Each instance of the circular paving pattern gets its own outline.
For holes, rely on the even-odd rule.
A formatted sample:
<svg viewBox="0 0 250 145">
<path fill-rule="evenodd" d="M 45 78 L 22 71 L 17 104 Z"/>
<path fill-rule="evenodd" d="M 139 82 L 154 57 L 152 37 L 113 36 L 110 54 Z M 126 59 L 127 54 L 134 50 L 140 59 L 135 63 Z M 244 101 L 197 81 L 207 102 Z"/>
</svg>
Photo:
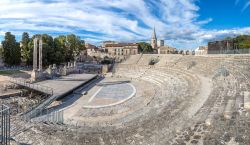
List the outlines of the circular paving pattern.
<svg viewBox="0 0 250 145">
<path fill-rule="evenodd" d="M 107 107 L 123 103 L 124 102 L 131 98 L 136 94 L 136 90 L 134 86 L 130 83 L 126 82 L 105 82 L 107 83 L 103 83 L 99 84 L 100 88 L 97 91 L 89 100 L 87 105 L 83 106 L 85 108 L 98 108 Z"/>
</svg>

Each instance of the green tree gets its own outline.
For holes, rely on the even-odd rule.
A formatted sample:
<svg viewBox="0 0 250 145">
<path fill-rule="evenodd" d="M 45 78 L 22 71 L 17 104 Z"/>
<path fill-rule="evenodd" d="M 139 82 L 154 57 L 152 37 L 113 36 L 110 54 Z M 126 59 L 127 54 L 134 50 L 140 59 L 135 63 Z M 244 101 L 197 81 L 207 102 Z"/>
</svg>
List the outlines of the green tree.
<svg viewBox="0 0 250 145">
<path fill-rule="evenodd" d="M 4 62 L 5 63 L 8 65 L 19 65 L 21 61 L 21 51 L 19 43 L 16 42 L 15 36 L 10 33 L 11 32 L 6 32 L 5 35 L 4 41 L 2 41 L 3 52 L 3 56 Z"/>
<path fill-rule="evenodd" d="M 239 35 L 241 36 L 237 36 L 234 40 L 235 40 L 237 44 L 240 49 L 250 48 L 250 35 Z"/>
<path fill-rule="evenodd" d="M 28 64 L 28 65 L 32 65 L 33 61 L 33 55 L 34 41 L 34 37 L 33 35 L 31 39 L 30 37 L 30 40 L 28 44 L 28 46 L 30 49 L 29 57 Z"/>
<path fill-rule="evenodd" d="M 27 64 L 25 65 L 30 64 L 31 60 L 31 49 L 32 49 L 29 45 L 30 41 L 29 34 L 26 32 L 25 31 L 22 35 L 21 46 L 21 54 L 22 60 Z"/>
<path fill-rule="evenodd" d="M 3 49 L 1 44 L 0 47 L 0 59 L 3 55 Z"/>
<path fill-rule="evenodd" d="M 32 64 L 33 56 L 34 38 L 37 37 L 42 37 L 43 43 L 43 50 L 42 54 L 43 58 L 43 65 L 58 64 L 65 62 L 71 61 L 75 61 L 80 53 L 81 51 L 85 49 L 85 44 L 84 40 L 81 40 L 80 37 L 76 36 L 77 35 L 71 34 L 66 36 L 62 35 L 57 37 L 53 39 L 53 37 L 47 34 L 38 34 L 34 35 L 30 38 L 28 33 L 24 32 L 22 36 L 21 45 L 22 43 L 21 48 L 20 48 L 18 43 L 16 43 L 15 36 L 11 35 L 11 33 L 6 33 L 5 39 L 7 40 L 3 41 L 3 45 L 5 49 L 3 49 L 3 53 L 5 62 L 10 65 L 15 65 L 20 63 L 21 59 L 28 65 Z M 13 57 L 14 55 L 18 57 Z M 16 59 L 11 59 L 14 58 Z"/>
<path fill-rule="evenodd" d="M 43 57 L 43 63 L 44 65 L 48 65 L 56 63 L 55 54 L 54 41 L 53 37 L 47 34 L 43 34 L 42 36 L 43 44 L 43 53 L 42 51 L 43 55 L 42 53 Z"/>
<path fill-rule="evenodd" d="M 67 54 L 66 57 L 66 61 L 75 61 L 77 56 L 78 56 L 83 49 L 84 47 L 84 41 L 81 40 L 80 37 L 77 36 L 73 34 L 69 34 L 71 35 L 67 35 L 67 39 L 66 48 L 67 48 L 66 53 Z"/>
<path fill-rule="evenodd" d="M 140 42 L 138 45 L 138 47 L 139 51 L 145 53 L 149 53 L 153 52 L 153 50 L 152 46 L 148 43 L 144 42 Z"/>
<path fill-rule="evenodd" d="M 225 40 L 232 40 L 233 38 L 228 36 L 228 37 L 225 38 Z"/>
<path fill-rule="evenodd" d="M 59 36 L 54 39 L 55 55 L 55 63 L 57 64 L 61 64 L 59 63 L 65 62 L 66 54 L 66 45 L 67 41 L 66 36 L 60 35 L 62 36 Z"/>
</svg>

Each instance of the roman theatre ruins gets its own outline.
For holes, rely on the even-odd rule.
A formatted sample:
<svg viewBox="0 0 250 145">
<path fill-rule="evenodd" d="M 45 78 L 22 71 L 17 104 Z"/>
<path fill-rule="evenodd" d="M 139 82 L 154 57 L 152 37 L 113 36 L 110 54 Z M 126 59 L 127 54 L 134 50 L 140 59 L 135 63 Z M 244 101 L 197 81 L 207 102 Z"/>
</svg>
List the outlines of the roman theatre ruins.
<svg viewBox="0 0 250 145">
<path fill-rule="evenodd" d="M 36 110 L 30 113 L 27 120 L 16 117 L 11 125 L 11 136 L 16 142 L 28 144 L 41 144 L 52 145 L 70 144 L 103 145 L 171 145 L 198 144 L 210 145 L 227 144 L 234 144 L 245 145 L 250 143 L 250 118 L 249 114 L 250 94 L 250 55 L 223 55 L 193 56 L 150 54 L 140 54 L 131 56 L 125 61 L 116 65 L 113 72 L 105 75 L 85 74 L 72 74 L 59 78 L 38 82 L 37 85 L 50 87 L 54 91 L 53 95 L 48 93 L 45 103 L 37 103 L 41 110 Z M 152 59 L 156 59 L 159 61 L 153 65 L 149 65 Z"/>
</svg>

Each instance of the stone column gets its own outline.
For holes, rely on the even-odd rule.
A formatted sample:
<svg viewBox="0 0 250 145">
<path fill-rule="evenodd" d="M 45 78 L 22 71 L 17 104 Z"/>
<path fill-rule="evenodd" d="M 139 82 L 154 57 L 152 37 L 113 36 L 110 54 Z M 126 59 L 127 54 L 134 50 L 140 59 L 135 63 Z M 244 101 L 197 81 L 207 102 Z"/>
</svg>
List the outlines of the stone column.
<svg viewBox="0 0 250 145">
<path fill-rule="evenodd" d="M 70 68 L 70 62 L 68 62 L 68 66 L 66 67 Z"/>
<path fill-rule="evenodd" d="M 67 65 L 65 65 L 62 69 L 61 75 L 66 76 L 67 74 Z"/>
<path fill-rule="evenodd" d="M 40 38 L 39 41 L 39 71 L 42 71 L 42 38 Z"/>
<path fill-rule="evenodd" d="M 51 75 L 52 75 L 52 66 L 50 64 L 47 70 L 48 74 Z"/>
<path fill-rule="evenodd" d="M 56 64 L 53 64 L 52 70 L 53 69 L 57 69 Z"/>
<path fill-rule="evenodd" d="M 52 71 L 53 76 L 56 75 L 57 71 L 57 69 L 56 64 L 53 64 Z"/>
<path fill-rule="evenodd" d="M 34 43 L 33 56 L 33 70 L 37 70 L 37 38 L 34 39 Z"/>
</svg>

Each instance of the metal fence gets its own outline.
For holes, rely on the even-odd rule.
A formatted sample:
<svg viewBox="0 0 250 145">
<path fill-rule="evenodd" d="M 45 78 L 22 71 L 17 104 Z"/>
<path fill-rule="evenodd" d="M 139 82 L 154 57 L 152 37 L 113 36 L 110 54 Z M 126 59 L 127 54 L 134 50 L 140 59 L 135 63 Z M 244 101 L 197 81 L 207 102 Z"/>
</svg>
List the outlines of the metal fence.
<svg viewBox="0 0 250 145">
<path fill-rule="evenodd" d="M 6 66 L 2 66 L 1 68 L 0 66 L 0 71 L 4 71 L 17 70 L 32 70 L 32 67 L 30 66 L 8 66 L 10 67 Z"/>
<path fill-rule="evenodd" d="M 49 87 L 36 84 L 27 83 L 27 82 L 23 80 L 19 80 L 12 78 L 11 77 L 9 81 L 12 83 L 26 87 L 27 87 L 34 90 L 50 95 L 53 95 L 53 89 Z"/>
<path fill-rule="evenodd" d="M 10 143 L 10 108 L 7 106 L 2 104 L 0 107 L 1 108 L 0 113 L 1 119 L 0 123 L 1 122 L 0 128 L 1 126 L 0 142 L 0 144 L 5 145 L 9 145 Z"/>
<path fill-rule="evenodd" d="M 227 49 L 219 50 L 208 50 L 208 54 L 250 54 L 250 48 L 245 48 L 247 49 L 240 49 L 226 50 Z"/>
<path fill-rule="evenodd" d="M 44 110 L 36 109 L 35 111 L 34 109 L 36 116 L 37 117 L 31 116 L 33 117 L 30 117 L 26 115 L 24 116 L 26 121 L 39 122 L 44 122 L 56 124 L 63 124 L 64 122 L 63 110 L 60 110 L 51 112 L 48 110 Z"/>
</svg>

